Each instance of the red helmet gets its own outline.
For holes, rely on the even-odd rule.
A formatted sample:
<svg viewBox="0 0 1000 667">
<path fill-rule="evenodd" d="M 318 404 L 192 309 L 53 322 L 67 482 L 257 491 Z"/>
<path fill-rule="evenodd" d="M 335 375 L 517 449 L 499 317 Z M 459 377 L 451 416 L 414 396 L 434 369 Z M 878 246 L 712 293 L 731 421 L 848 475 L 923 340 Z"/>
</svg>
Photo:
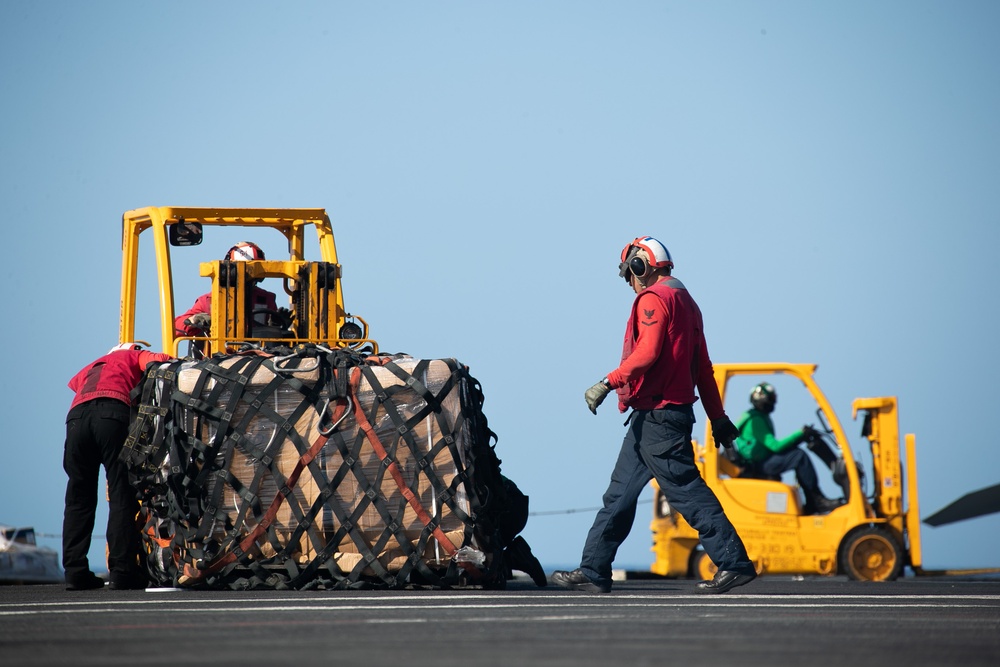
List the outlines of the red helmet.
<svg viewBox="0 0 1000 667">
<path fill-rule="evenodd" d="M 246 241 L 236 244 L 226 252 L 225 261 L 240 261 L 261 260 L 265 260 L 265 255 L 261 248 L 252 242 Z"/>
<path fill-rule="evenodd" d="M 650 268 L 673 268 L 673 263 L 669 251 L 662 243 L 650 236 L 642 236 L 636 238 L 623 249 L 621 255 L 620 274 L 626 282 L 630 282 L 630 275 L 634 275 L 640 278 L 646 276 Z M 638 254 L 640 250 L 644 251 L 645 257 Z"/>
</svg>

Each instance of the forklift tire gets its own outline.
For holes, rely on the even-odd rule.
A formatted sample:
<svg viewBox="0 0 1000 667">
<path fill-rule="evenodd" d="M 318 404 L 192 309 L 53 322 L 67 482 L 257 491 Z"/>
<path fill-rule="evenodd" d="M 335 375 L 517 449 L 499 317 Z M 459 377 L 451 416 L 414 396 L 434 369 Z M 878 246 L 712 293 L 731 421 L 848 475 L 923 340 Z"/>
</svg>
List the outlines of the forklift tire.
<svg viewBox="0 0 1000 667">
<path fill-rule="evenodd" d="M 703 580 L 711 580 L 715 575 L 718 570 L 717 566 L 702 548 L 698 547 L 692 551 L 689 567 L 689 573 L 692 578 Z"/>
<path fill-rule="evenodd" d="M 901 573 L 903 565 L 903 551 L 897 540 L 889 530 L 876 526 L 870 526 L 849 535 L 842 544 L 839 551 L 840 570 L 852 580 L 859 581 L 895 581 Z"/>
</svg>

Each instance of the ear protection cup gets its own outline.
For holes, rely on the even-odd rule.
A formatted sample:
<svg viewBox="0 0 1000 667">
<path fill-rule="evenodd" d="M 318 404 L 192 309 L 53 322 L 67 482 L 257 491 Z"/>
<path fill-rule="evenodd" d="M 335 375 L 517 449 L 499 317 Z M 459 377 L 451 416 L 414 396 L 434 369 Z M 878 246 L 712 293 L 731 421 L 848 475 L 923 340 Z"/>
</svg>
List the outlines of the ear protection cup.
<svg viewBox="0 0 1000 667">
<path fill-rule="evenodd" d="M 641 278 L 645 277 L 648 273 L 651 267 L 642 256 L 636 255 L 629 260 L 629 269 L 636 277 Z"/>
<path fill-rule="evenodd" d="M 646 263 L 641 258 L 637 256 L 638 248 L 634 246 L 628 246 L 623 250 L 621 263 L 619 265 L 619 275 L 624 279 L 626 283 L 630 283 L 632 275 L 634 275 L 633 262 L 637 263 L 637 268 L 644 271 L 643 265 Z"/>
<path fill-rule="evenodd" d="M 630 250 L 627 256 L 619 266 L 620 274 L 626 282 L 630 282 L 632 275 L 640 279 L 647 276 L 652 268 L 645 258 L 638 254 L 640 248 L 633 246 Z"/>
<path fill-rule="evenodd" d="M 669 252 L 663 244 L 652 237 L 645 236 L 636 238 L 622 250 L 619 268 L 619 274 L 626 282 L 630 282 L 632 275 L 642 278 L 647 276 L 652 268 L 673 267 L 672 259 Z M 638 255 L 639 250 L 643 250 L 650 260 Z"/>
</svg>

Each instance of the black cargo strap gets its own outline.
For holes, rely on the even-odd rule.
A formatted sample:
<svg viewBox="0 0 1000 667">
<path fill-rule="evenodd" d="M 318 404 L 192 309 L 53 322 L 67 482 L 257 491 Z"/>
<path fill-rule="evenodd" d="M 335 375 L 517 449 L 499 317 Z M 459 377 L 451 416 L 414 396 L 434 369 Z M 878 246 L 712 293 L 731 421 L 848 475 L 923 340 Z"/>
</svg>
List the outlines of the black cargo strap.
<svg viewBox="0 0 1000 667">
<path fill-rule="evenodd" d="M 430 482 L 434 498 L 441 506 L 447 506 L 465 525 L 464 543 L 469 539 L 470 517 L 462 511 L 455 500 L 456 488 L 468 483 L 468 476 L 462 468 L 461 457 L 456 448 L 454 426 L 444 422 L 439 398 L 430 392 L 417 378 L 427 370 L 428 361 L 419 361 L 411 375 L 390 361 L 383 366 L 405 382 L 404 386 L 383 387 L 371 367 L 362 367 L 361 372 L 375 393 L 376 400 L 367 419 L 372 422 L 380 406 L 391 420 L 399 437 L 394 441 L 380 470 L 380 486 L 382 473 L 396 458 L 396 447 L 400 442 L 405 444 L 419 469 L 408 488 L 412 494 L 417 495 L 421 473 Z M 410 569 L 415 568 L 433 581 L 439 580 L 419 558 L 438 526 L 436 516 L 425 524 L 416 546 L 403 539 L 397 541 L 409 559 L 399 576 L 407 575 Z M 431 414 L 435 414 L 442 437 L 425 452 L 422 445 L 416 441 L 413 431 L 414 426 L 424 421 Z M 447 446 L 458 471 L 451 487 L 446 487 L 435 473 L 431 464 L 439 452 Z M 405 420 L 392 397 L 409 389 L 425 400 L 425 406 Z M 401 496 L 392 510 L 383 503 L 376 503 L 377 509 L 394 534 L 398 529 L 399 522 L 407 508 L 405 500 Z M 447 394 L 454 385 L 454 366 L 452 374 L 440 391 L 442 396 Z"/>
<path fill-rule="evenodd" d="M 399 366 L 399 357 L 364 358 L 350 351 L 301 346 L 291 355 L 278 358 L 258 353 L 155 365 L 143 384 L 136 418 L 122 456 L 141 494 L 149 568 L 155 580 L 176 585 L 241 588 L 353 588 L 374 585 L 400 587 L 413 582 L 446 587 L 471 579 L 492 580 L 502 559 L 494 558 L 479 568 L 461 562 L 458 551 L 466 547 L 497 554 L 505 545 L 497 529 L 508 505 L 492 440 L 496 439 L 482 413 L 483 393 L 464 365 L 442 359 L 450 373 L 434 392 L 422 380 L 432 362 L 420 359 L 411 372 Z M 462 539 L 454 544 L 441 530 L 443 511 L 453 518 Z M 180 392 L 177 383 L 182 364 L 196 374 L 191 391 Z M 434 460 L 448 450 L 453 478 L 447 483 Z M 402 382 L 384 387 L 375 371 L 379 366 Z M 458 412 L 442 410 L 443 400 L 457 390 Z M 363 382 L 376 398 L 364 407 L 358 394 Z M 261 385 L 250 381 L 261 368 L 274 374 Z M 298 373 L 315 370 L 320 380 L 303 382 Z M 380 554 L 393 553 L 396 563 L 391 571 Z M 299 422 L 313 424 L 311 443 Z M 428 556 L 436 541 L 441 557 Z M 465 512 L 457 497 L 462 493 L 469 508 Z M 371 528 L 372 512 L 377 515 L 379 528 Z M 297 458 L 289 458 L 289 445 L 294 447 Z"/>
</svg>

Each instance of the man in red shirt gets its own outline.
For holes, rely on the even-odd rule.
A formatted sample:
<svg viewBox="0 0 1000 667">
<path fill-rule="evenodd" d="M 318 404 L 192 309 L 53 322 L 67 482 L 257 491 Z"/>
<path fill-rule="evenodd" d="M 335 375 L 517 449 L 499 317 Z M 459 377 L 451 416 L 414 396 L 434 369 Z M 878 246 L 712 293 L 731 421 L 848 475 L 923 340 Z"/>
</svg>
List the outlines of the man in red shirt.
<svg viewBox="0 0 1000 667">
<path fill-rule="evenodd" d="M 177 336 L 203 336 L 208 333 L 211 325 L 211 308 L 212 296 L 210 292 L 197 298 L 193 306 L 186 312 L 175 318 L 175 330 Z M 264 260 L 265 256 L 263 250 L 253 242 L 246 241 L 235 244 L 226 254 L 223 261 L 237 261 Z M 274 313 L 278 312 L 275 294 L 254 284 L 252 290 L 252 309 L 265 309 Z M 262 324 L 266 323 L 268 315 L 257 315 L 254 319 Z"/>
<path fill-rule="evenodd" d="M 146 587 L 147 578 L 139 563 L 141 547 L 136 521 L 138 502 L 136 491 L 130 486 L 126 464 L 119 460 L 119 454 L 128 436 L 131 416 L 130 392 L 137 386 L 147 365 L 172 359 L 169 355 L 146 351 L 138 344 L 124 342 L 80 370 L 67 384 L 76 393 L 67 416 L 63 466 L 68 478 L 65 497 L 62 544 L 62 561 L 68 590 L 85 590 L 103 587 L 105 581 L 91 571 L 88 558 L 97 507 L 99 474 L 103 464 L 108 487 L 109 511 L 107 530 L 109 576 L 111 589 L 133 589 Z"/>
<path fill-rule="evenodd" d="M 741 540 L 711 489 L 706 485 L 696 466 L 691 438 L 695 421 L 693 405 L 700 395 L 716 441 L 729 449 L 739 433 L 724 411 L 707 348 L 700 309 L 682 283 L 670 275 L 674 264 L 664 244 L 649 236 L 636 238 L 621 252 L 620 274 L 637 294 L 626 327 L 621 364 L 584 394 L 588 406 L 594 414 L 605 397 L 615 388 L 620 412 L 633 409 L 627 421 L 628 428 L 611 480 L 585 544 L 580 567 L 572 572 L 555 571 L 552 582 L 567 588 L 602 593 L 610 592 L 613 559 L 632 528 L 639 496 L 654 476 L 670 503 L 699 534 L 702 546 L 719 569 L 714 579 L 698 584 L 702 592 L 721 593 L 754 580 L 756 572 Z"/>
</svg>

